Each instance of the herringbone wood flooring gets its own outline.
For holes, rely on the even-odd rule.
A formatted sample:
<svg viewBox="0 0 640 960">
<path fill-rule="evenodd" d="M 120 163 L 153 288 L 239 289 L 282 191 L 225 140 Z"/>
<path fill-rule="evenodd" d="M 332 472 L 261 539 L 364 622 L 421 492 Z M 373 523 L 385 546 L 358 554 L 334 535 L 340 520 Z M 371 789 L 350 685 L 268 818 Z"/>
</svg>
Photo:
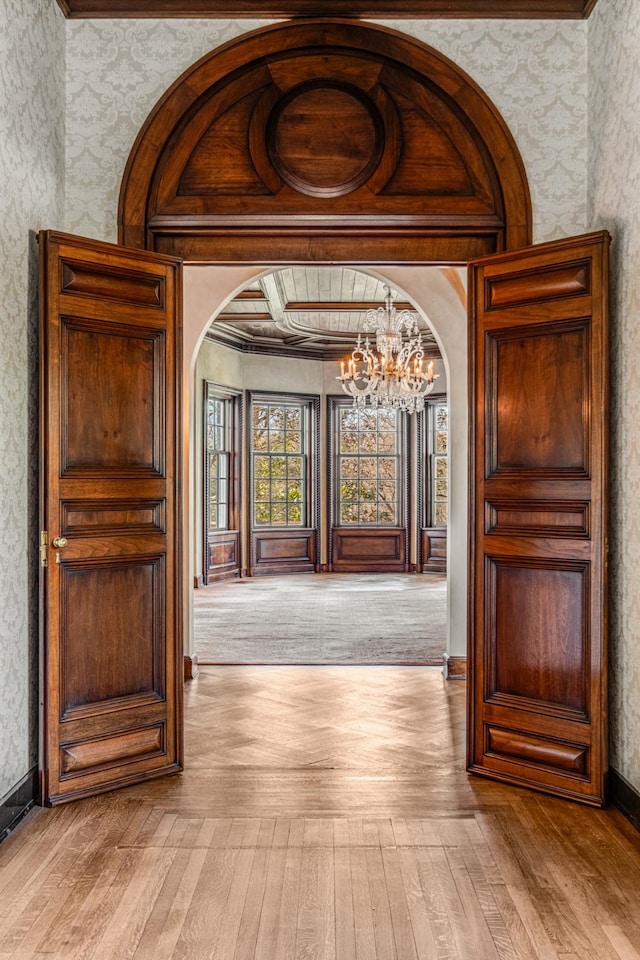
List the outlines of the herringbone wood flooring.
<svg viewBox="0 0 640 960">
<path fill-rule="evenodd" d="M 187 690 L 187 770 L 183 775 L 53 810 L 37 810 L 0 848 L 0 958 L 63 960 L 188 960 L 548 960 L 640 960 L 640 837 L 620 816 L 466 777 L 463 758 L 464 683 L 445 683 L 437 670 L 420 668 L 206 668 Z"/>
</svg>

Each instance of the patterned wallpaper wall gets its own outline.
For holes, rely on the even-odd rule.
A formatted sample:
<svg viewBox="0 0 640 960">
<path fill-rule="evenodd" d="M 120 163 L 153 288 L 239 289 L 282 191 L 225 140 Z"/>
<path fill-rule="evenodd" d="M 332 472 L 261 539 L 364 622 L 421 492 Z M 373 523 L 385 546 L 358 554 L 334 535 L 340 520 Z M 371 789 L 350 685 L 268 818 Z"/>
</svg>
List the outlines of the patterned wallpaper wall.
<svg viewBox="0 0 640 960">
<path fill-rule="evenodd" d="M 508 21 L 402 21 L 386 24 L 432 45 L 464 68 L 495 102 L 515 137 L 525 162 L 533 196 L 536 240 L 543 240 L 583 231 L 586 223 L 587 105 L 586 86 L 586 25 L 584 21 L 556 22 Z M 67 225 L 72 232 L 114 241 L 118 193 L 125 162 L 140 127 L 161 95 L 191 64 L 218 45 L 258 26 L 259 22 L 199 20 L 71 21 L 67 22 Z"/>
<path fill-rule="evenodd" d="M 608 228 L 612 235 L 612 416 L 611 479 L 612 483 L 610 568 L 611 572 L 611 666 L 612 766 L 640 792 L 640 429 L 640 134 L 640 72 L 637 65 L 640 48 L 640 4 L 635 0 L 599 0 L 589 23 L 589 115 L 590 119 L 589 188 L 589 218 L 592 229 Z"/>
<path fill-rule="evenodd" d="M 36 761 L 37 607 L 37 570 L 35 566 L 37 526 L 37 407 L 37 275 L 35 246 L 30 231 L 63 226 L 64 132 L 64 20 L 57 6 L 49 0 L 0 0 L 0 225 L 0 481 L 0 522 L 4 547 L 0 554 L 0 795 L 0 801 L 23 778 Z"/>
</svg>

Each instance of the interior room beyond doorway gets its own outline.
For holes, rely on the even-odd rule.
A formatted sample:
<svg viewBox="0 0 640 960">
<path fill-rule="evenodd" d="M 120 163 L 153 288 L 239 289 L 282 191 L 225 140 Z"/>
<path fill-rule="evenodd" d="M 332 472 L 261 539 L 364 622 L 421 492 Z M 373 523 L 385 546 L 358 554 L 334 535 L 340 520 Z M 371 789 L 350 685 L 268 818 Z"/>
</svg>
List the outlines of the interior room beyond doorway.
<svg viewBox="0 0 640 960">
<path fill-rule="evenodd" d="M 466 649 L 466 604 L 451 599 L 466 597 L 467 407 L 466 296 L 462 269 L 441 267 L 387 267 L 382 275 L 368 267 L 364 273 L 390 283 L 401 299 L 410 301 L 429 322 L 441 351 L 448 389 L 447 395 L 450 423 L 450 443 L 449 452 L 451 520 L 448 531 L 449 558 L 448 621 L 447 649 L 450 655 L 464 656 Z M 202 408 L 196 377 L 196 359 L 201 342 L 213 319 L 244 289 L 268 271 L 249 266 L 218 267 L 209 265 L 185 266 L 185 358 L 190 386 L 190 417 L 185 427 L 193 438 L 201 435 L 195 412 Z M 196 497 L 201 476 L 195 445 L 191 443 L 188 467 L 190 499 Z M 186 598 L 187 608 L 192 605 L 192 586 L 201 568 L 193 545 L 189 552 L 190 567 Z M 198 532 L 195 508 L 190 506 L 189 543 L 197 543 Z M 238 365 L 246 359 L 254 365 L 259 358 L 233 351 Z M 331 384 L 335 383 L 335 369 L 331 366 Z M 279 358 L 285 367 L 288 359 Z M 326 535 L 321 527 L 320 539 Z"/>
</svg>

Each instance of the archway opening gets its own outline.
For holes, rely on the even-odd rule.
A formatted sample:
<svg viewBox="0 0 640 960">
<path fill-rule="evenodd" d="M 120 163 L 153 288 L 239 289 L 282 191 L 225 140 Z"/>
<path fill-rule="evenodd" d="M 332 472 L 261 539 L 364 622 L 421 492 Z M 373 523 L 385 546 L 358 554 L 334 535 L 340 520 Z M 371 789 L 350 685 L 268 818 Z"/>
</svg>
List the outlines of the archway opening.
<svg viewBox="0 0 640 960">
<path fill-rule="evenodd" d="M 452 445 L 460 467 L 454 468 L 449 553 L 454 579 L 450 584 L 450 654 L 462 654 L 466 642 L 467 462 L 466 321 L 458 299 L 459 321 L 452 322 L 446 298 L 426 289 L 427 264 L 462 264 L 475 257 L 525 246 L 531 242 L 531 206 L 524 164 L 507 126 L 489 98 L 456 64 L 422 43 L 390 29 L 354 21 L 321 19 L 278 24 L 250 33 L 215 50 L 193 66 L 167 91 L 145 123 L 131 152 L 121 187 L 118 237 L 125 244 L 180 256 L 186 263 L 185 317 L 195 328 L 186 335 L 187 394 L 195 345 L 214 312 L 266 264 L 341 263 L 379 269 L 436 323 L 437 303 L 442 304 L 441 337 L 456 332 L 443 352 L 458 372 L 450 378 Z M 204 270 L 217 271 L 216 296 L 211 298 Z M 443 268 L 438 276 L 446 291 L 451 288 Z"/>
</svg>

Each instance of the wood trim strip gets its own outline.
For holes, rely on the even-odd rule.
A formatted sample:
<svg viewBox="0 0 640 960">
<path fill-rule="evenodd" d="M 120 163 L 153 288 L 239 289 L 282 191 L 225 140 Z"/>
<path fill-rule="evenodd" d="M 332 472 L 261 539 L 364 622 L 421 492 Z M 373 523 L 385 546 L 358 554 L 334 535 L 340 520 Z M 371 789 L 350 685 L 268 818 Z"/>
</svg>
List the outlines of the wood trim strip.
<svg viewBox="0 0 640 960">
<path fill-rule="evenodd" d="M 636 829 L 640 831 L 640 794 L 623 776 L 613 769 L 609 770 L 609 797 L 611 802 L 629 821 Z"/>
<path fill-rule="evenodd" d="M 348 16 L 352 17 L 450 19 L 456 18 L 563 19 L 587 19 L 594 8 L 598 0 L 488 0 L 483 4 L 478 4 L 477 0 L 390 0 L 385 4 L 377 5 L 374 0 L 324 0 L 323 13 L 328 16 Z M 313 0 L 280 0 L 279 4 L 270 0 L 191 0 L 178 8 L 173 0 L 56 0 L 66 18 L 226 18 L 230 16 L 238 18 L 280 18 L 314 15 L 318 9 Z"/>
<path fill-rule="evenodd" d="M 34 804 L 39 792 L 38 787 L 38 772 L 35 765 L 19 783 L 10 790 L 0 802 L 0 842 L 2 842 L 19 823 L 28 812 Z"/>
<path fill-rule="evenodd" d="M 452 656 L 445 652 L 443 659 L 443 674 L 446 680 L 466 680 L 467 676 L 467 657 Z"/>
<path fill-rule="evenodd" d="M 196 653 L 191 656 L 185 655 L 184 658 L 184 677 L 185 681 L 194 680 L 198 673 L 198 659 Z"/>
</svg>

